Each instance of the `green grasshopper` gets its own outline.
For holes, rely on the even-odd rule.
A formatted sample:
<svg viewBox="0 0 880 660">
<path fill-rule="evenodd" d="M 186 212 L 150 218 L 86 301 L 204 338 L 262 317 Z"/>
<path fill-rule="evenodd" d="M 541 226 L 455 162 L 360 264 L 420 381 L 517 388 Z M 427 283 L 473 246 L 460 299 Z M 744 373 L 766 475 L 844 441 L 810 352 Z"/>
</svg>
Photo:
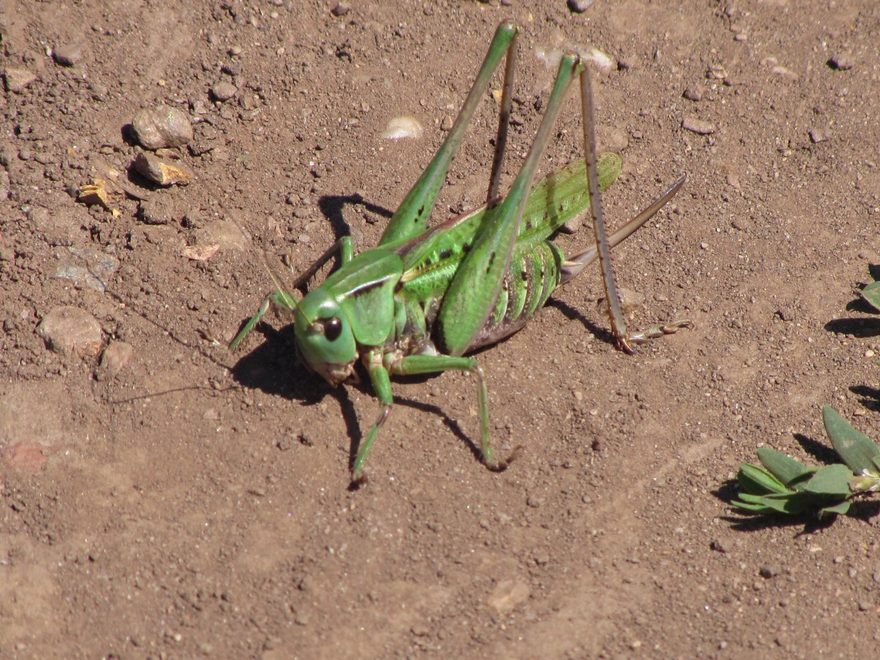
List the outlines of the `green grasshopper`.
<svg viewBox="0 0 880 660">
<path fill-rule="evenodd" d="M 390 220 L 377 247 L 355 256 L 351 237 L 343 237 L 298 278 L 293 287 L 301 290 L 327 261 L 339 254 L 340 267 L 299 301 L 278 285 L 229 345 L 235 350 L 272 304 L 293 312 L 296 348 L 304 364 L 335 387 L 353 377 L 356 361 L 363 363 L 382 408 L 351 464 L 352 486 L 362 483 L 366 458 L 393 405 L 391 375 L 437 374 L 448 370 L 468 371 L 477 378 L 482 462 L 493 471 L 505 470 L 516 451 L 503 460 L 495 457 L 490 439 L 488 393 L 484 374 L 476 359 L 465 354 L 508 337 L 523 327 L 559 285 L 568 282 L 598 257 L 601 264 L 613 335 L 620 349 L 632 353 L 631 344 L 676 331 L 690 322 L 681 321 L 628 335 L 611 264 L 610 250 L 649 220 L 683 186 L 683 176 L 641 213 L 609 237 L 605 229 L 599 191 L 612 183 L 620 173 L 621 161 L 614 153 L 596 158 L 591 84 L 587 66 L 576 54 L 562 56 L 546 110 L 528 156 L 506 196 L 498 194 L 510 115 L 518 27 L 504 22 L 498 26 L 474 83 L 448 136 Z M 452 159 L 499 62 L 506 55 L 499 122 L 486 206 L 427 229 L 427 222 Z M 581 88 L 585 159 L 574 162 L 532 186 L 534 174 L 569 87 L 578 75 Z M 550 240 L 563 224 L 590 207 L 597 245 L 569 258 Z"/>
</svg>

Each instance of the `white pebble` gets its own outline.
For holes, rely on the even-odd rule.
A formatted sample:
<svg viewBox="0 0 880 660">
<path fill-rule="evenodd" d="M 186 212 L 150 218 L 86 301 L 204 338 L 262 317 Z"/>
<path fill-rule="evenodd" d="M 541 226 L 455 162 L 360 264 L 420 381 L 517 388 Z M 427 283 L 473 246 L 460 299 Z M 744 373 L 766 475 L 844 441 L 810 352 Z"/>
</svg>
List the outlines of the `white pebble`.
<svg viewBox="0 0 880 660">
<path fill-rule="evenodd" d="M 421 139 L 424 130 L 420 122 L 413 117 L 407 116 L 399 116 L 391 119 L 388 123 L 382 135 L 386 139 L 397 140 L 406 138 Z"/>
<path fill-rule="evenodd" d="M 616 67 L 616 63 L 605 53 L 595 47 L 584 53 L 581 53 L 581 57 L 586 61 L 590 61 L 600 73 L 606 74 Z"/>
</svg>

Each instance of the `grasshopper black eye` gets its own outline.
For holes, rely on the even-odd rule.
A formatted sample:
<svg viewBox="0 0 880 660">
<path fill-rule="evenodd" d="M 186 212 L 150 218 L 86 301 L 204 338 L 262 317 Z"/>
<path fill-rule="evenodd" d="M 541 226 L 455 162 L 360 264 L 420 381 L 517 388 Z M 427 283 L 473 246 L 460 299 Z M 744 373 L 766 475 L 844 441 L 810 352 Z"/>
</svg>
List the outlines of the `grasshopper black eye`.
<svg viewBox="0 0 880 660">
<path fill-rule="evenodd" d="M 337 317 L 332 317 L 323 322 L 325 338 L 330 341 L 335 341 L 340 335 L 342 331 L 342 321 Z"/>
</svg>

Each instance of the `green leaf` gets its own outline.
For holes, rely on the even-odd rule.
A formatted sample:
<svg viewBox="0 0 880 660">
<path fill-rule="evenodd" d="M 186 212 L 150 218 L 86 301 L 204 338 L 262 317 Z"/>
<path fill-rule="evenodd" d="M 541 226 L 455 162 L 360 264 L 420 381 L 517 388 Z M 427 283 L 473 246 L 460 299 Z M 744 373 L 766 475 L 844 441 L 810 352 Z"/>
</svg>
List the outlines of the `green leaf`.
<svg viewBox="0 0 880 660">
<path fill-rule="evenodd" d="M 741 501 L 748 506 L 761 508 L 761 513 L 776 513 L 789 514 L 791 513 L 786 506 L 786 501 L 777 499 L 769 499 L 765 497 L 751 496 L 745 493 L 739 495 Z"/>
<path fill-rule="evenodd" d="M 876 311 L 880 312 L 880 281 L 876 281 L 866 285 L 859 293 L 864 300 Z"/>
<path fill-rule="evenodd" d="M 835 450 L 854 474 L 860 474 L 865 471 L 873 474 L 880 474 L 875 460 L 880 454 L 880 448 L 869 438 L 852 427 L 835 409 L 827 405 L 822 408 L 823 421 L 827 433 Z"/>
<path fill-rule="evenodd" d="M 849 482 L 852 477 L 852 472 L 847 466 L 840 464 L 832 464 L 820 468 L 803 486 L 803 492 L 826 497 L 845 498 L 851 495 Z"/>
<path fill-rule="evenodd" d="M 785 493 L 792 492 L 782 483 L 770 473 L 761 467 L 748 463 L 741 464 L 738 476 L 738 482 L 741 489 L 745 492 L 760 495 L 771 493 Z"/>
<path fill-rule="evenodd" d="M 819 508 L 828 503 L 827 498 L 805 493 L 776 494 L 761 496 L 757 496 L 741 493 L 738 497 L 747 504 L 763 506 L 775 513 L 798 515 Z"/>
<path fill-rule="evenodd" d="M 742 492 L 738 494 L 738 498 L 743 501 L 752 504 L 763 504 L 765 499 L 772 496 L 768 495 L 758 495 L 750 493 Z"/>
<path fill-rule="evenodd" d="M 751 513 L 764 514 L 772 513 L 774 511 L 763 505 L 748 503 L 737 500 L 732 500 L 731 505 L 737 508 Z"/>
<path fill-rule="evenodd" d="M 758 457 L 762 465 L 774 476 L 781 482 L 787 486 L 789 486 L 798 479 L 815 471 L 815 468 L 810 468 L 804 465 L 795 459 L 773 449 L 768 447 L 762 447 L 757 450 Z"/>
<path fill-rule="evenodd" d="M 840 502 L 834 505 L 821 508 L 818 513 L 819 519 L 832 515 L 845 515 L 849 510 L 851 503 L 848 499 L 847 501 Z"/>
</svg>

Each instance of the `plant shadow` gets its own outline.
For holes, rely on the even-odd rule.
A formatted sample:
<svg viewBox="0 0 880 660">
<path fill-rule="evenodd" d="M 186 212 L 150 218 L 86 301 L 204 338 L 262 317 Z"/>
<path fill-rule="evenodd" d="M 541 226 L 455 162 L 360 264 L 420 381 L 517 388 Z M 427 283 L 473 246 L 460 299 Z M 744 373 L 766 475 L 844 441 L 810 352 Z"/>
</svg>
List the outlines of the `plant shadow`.
<svg viewBox="0 0 880 660">
<path fill-rule="evenodd" d="M 837 334 L 842 334 L 859 338 L 867 338 L 880 335 L 880 319 L 876 318 L 870 318 L 852 317 L 832 320 L 825 324 L 824 328 L 828 331 Z"/>
<path fill-rule="evenodd" d="M 804 450 L 820 463 L 828 464 L 841 463 L 840 458 L 833 448 L 824 443 L 817 441 L 810 437 L 800 433 L 795 433 L 794 438 Z"/>
<path fill-rule="evenodd" d="M 880 412 L 880 388 L 877 388 L 866 385 L 856 385 L 850 387 L 850 391 L 862 397 L 859 402 L 866 408 L 876 412 Z"/>
</svg>

